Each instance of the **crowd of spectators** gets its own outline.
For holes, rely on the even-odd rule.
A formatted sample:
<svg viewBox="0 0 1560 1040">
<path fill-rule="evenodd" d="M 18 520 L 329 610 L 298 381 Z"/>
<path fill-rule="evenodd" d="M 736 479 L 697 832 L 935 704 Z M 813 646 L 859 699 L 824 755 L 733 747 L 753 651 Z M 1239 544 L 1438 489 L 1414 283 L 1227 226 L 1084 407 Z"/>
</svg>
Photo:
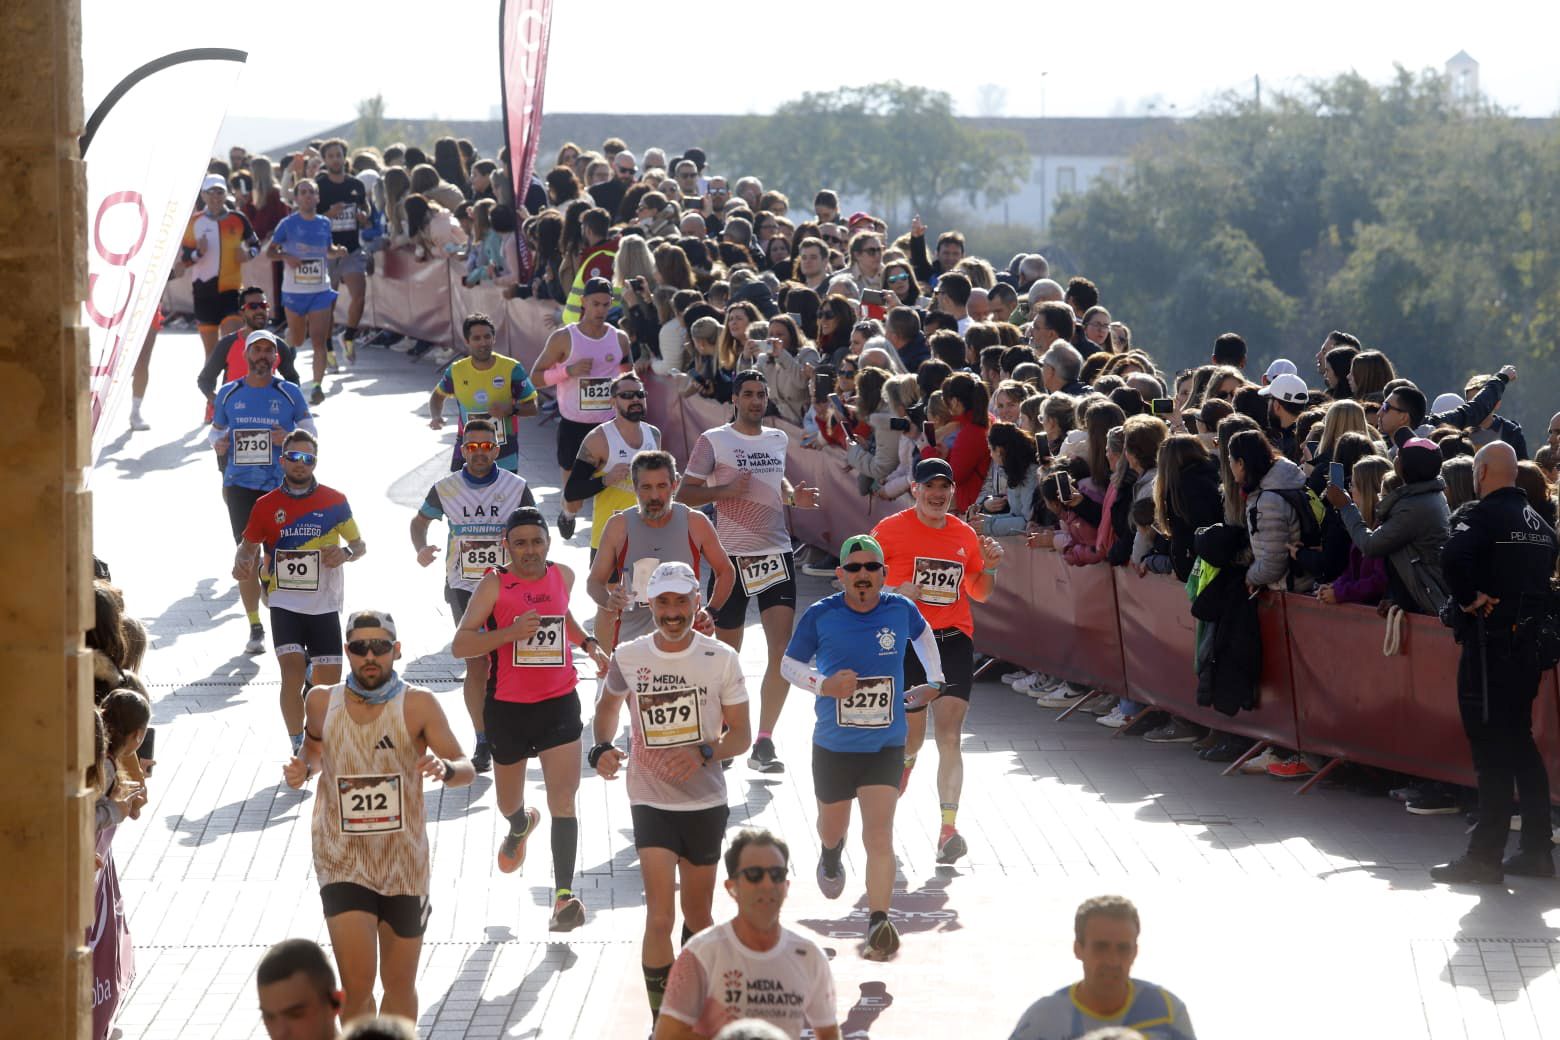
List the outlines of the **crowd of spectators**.
<svg viewBox="0 0 1560 1040">
<path fill-rule="evenodd" d="M 1199 699 L 1230 714 L 1253 705 L 1260 667 L 1254 598 L 1267 588 L 1315 596 L 1321 603 L 1372 605 L 1392 627 L 1401 613 L 1434 613 L 1446 597 L 1438 560 L 1456 510 L 1473 499 L 1471 455 L 1488 441 L 1506 440 L 1522 458 L 1522 485 L 1541 514 L 1554 521 L 1558 427 L 1530 462 L 1521 427 L 1498 411 L 1515 369 L 1469 377 L 1461 393 L 1429 394 L 1398 373 L 1389 357 L 1342 330 L 1326 333 L 1315 356 L 1258 366 L 1239 333 L 1218 336 L 1204 364 L 1168 371 L 1152 356 L 1152 332 L 1134 334 L 1094 279 L 1060 276 L 1040 253 L 1019 253 L 999 263 L 972 254 L 956 229 L 933 235 L 917 216 L 901 230 L 868 211 L 843 212 L 838 194 L 824 187 L 799 206 L 755 176 L 721 176 L 700 149 L 632 151 L 616 137 L 593 150 L 570 143 L 541 163 L 521 200 L 511 191 L 507 157 L 481 159 L 469 142 L 441 137 L 431 155 L 412 145 L 353 151 L 350 163 L 376 207 L 367 248 L 409 245 L 419 258 L 464 264 L 467 284 L 495 283 L 509 295 L 553 303 L 562 322 L 574 321 L 585 279 L 609 277 L 616 296 L 612 320 L 630 335 L 637 367 L 671 378 L 681 393 L 727 402 L 735 372 L 755 368 L 768 378 L 774 415 L 800 427 L 804 447 L 841 449 L 863 495 L 902 500 L 917 460 L 942 456 L 955 472 L 956 509 L 985 534 L 1026 536 L 1032 550 L 1059 553 L 1067 565 L 1122 567 L 1187 583 L 1199 626 Z M 1047 708 L 1080 705 L 1109 727 L 1137 726 L 1150 741 L 1194 743 L 1203 759 L 1230 762 L 1247 750 L 1243 738 L 1142 711 L 1141 705 L 1050 676 L 1014 672 L 1005 679 Z M 319 167 L 321 142 L 276 164 L 236 149 L 223 171 L 260 236 L 286 211 L 291 183 Z M 1241 767 L 1287 779 L 1313 776 L 1318 760 L 1272 748 Z M 1406 781 L 1395 790 L 1415 812 L 1457 812 L 1457 790 Z M 808 571 L 828 573 L 833 561 L 814 551 Z"/>
</svg>

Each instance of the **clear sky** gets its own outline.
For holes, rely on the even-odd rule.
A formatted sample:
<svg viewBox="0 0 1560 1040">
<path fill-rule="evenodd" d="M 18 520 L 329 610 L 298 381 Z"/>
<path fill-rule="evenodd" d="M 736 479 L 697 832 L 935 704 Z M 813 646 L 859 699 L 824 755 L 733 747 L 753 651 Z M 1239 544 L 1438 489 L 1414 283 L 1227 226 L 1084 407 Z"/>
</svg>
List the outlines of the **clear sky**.
<svg viewBox="0 0 1560 1040">
<path fill-rule="evenodd" d="M 1251 91 L 1256 74 L 1268 90 L 1353 69 L 1377 82 L 1390 76 L 1393 64 L 1437 68 L 1461 49 L 1479 61 L 1484 92 L 1517 115 L 1546 116 L 1560 110 L 1560 66 L 1552 52 L 1560 33 L 1560 5 L 1550 0 L 1493 0 L 1480 4 L 1383 0 L 1313 0 L 1273 4 L 1209 0 L 1112 0 L 1067 4 L 1022 0 L 963 6 L 942 0 L 903 0 L 885 5 L 848 0 L 650 4 L 637 0 L 556 0 L 545 105 L 550 111 L 762 113 L 804 91 L 894 78 L 951 92 L 961 114 L 1041 115 L 1080 116 L 1194 112 L 1223 90 Z M 382 92 L 389 117 L 488 118 L 498 101 L 497 0 L 373 0 L 268 6 L 198 4 L 190 0 L 83 0 L 85 101 L 89 109 L 124 74 L 155 55 L 193 45 L 247 48 L 251 56 L 229 115 L 299 120 L 321 128 L 354 119 L 358 99 Z M 304 45 L 295 23 L 324 34 Z"/>
</svg>

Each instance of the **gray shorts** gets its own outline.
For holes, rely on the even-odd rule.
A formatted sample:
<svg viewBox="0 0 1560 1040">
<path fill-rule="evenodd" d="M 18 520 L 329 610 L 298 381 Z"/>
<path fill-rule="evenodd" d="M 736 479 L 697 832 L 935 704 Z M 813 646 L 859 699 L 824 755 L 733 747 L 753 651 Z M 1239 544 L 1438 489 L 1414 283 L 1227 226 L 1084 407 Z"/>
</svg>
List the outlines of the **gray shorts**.
<svg viewBox="0 0 1560 1040">
<path fill-rule="evenodd" d="M 366 252 L 360 248 L 350 252 L 345 256 L 328 261 L 329 276 L 333 287 L 338 285 L 342 276 L 354 274 L 366 274 L 368 260 Z"/>
</svg>

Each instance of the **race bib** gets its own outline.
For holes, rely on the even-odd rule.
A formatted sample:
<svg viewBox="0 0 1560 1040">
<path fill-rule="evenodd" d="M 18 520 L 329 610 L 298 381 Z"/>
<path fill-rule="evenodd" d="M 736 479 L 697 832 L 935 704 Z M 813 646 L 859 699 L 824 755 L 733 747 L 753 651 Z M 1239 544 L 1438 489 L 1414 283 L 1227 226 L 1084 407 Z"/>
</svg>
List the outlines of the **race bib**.
<svg viewBox="0 0 1560 1040">
<path fill-rule="evenodd" d="M 782 555 L 777 553 L 760 556 L 741 556 L 736 558 L 737 567 L 744 592 L 750 598 L 765 590 L 786 580 L 787 574 L 785 563 Z"/>
<path fill-rule="evenodd" d="M 647 748 L 665 748 L 698 744 L 701 740 L 700 717 L 697 692 L 691 688 L 670 691 L 637 694 L 637 701 L 644 743 Z"/>
<path fill-rule="evenodd" d="M 401 778 L 399 774 L 389 775 L 344 775 L 337 778 L 341 832 L 345 834 L 371 834 L 400 832 L 403 828 Z"/>
<path fill-rule="evenodd" d="M 332 232 L 348 232 L 358 230 L 357 211 L 355 204 L 347 203 L 343 208 L 338 216 L 330 218 Z"/>
<path fill-rule="evenodd" d="M 951 605 L 957 601 L 962 581 L 963 565 L 955 561 L 924 557 L 916 557 L 914 563 L 914 583 L 919 590 L 920 601 L 932 605 Z"/>
<path fill-rule="evenodd" d="M 565 635 L 565 618 L 561 616 L 542 616 L 540 628 L 528 639 L 514 642 L 512 663 L 516 667 L 556 667 L 564 664 L 567 650 Z"/>
<path fill-rule="evenodd" d="M 467 412 L 466 417 L 466 423 L 475 420 L 484 420 L 489 422 L 496 430 L 495 443 L 501 447 L 506 443 L 506 428 L 509 420 L 496 417 L 488 412 Z"/>
<path fill-rule="evenodd" d="M 859 728 L 885 728 L 891 725 L 893 717 L 892 702 L 894 687 L 892 677 L 858 677 L 854 693 L 837 700 L 837 724 L 842 727 Z"/>
<path fill-rule="evenodd" d="M 233 464 L 243 466 L 271 466 L 274 461 L 273 448 L 270 431 L 267 427 L 259 429 L 236 429 L 232 431 L 233 445 Z"/>
<path fill-rule="evenodd" d="M 579 408 L 583 411 L 598 411 L 610 409 L 612 405 L 612 386 L 614 379 L 609 377 L 595 378 L 586 378 L 578 380 L 578 398 Z"/>
<path fill-rule="evenodd" d="M 320 553 L 318 549 L 298 550 L 277 549 L 275 556 L 273 572 L 278 590 L 315 592 L 319 590 L 320 564 Z"/>
<path fill-rule="evenodd" d="M 501 568 L 507 565 L 507 553 L 502 541 L 491 538 L 461 538 L 457 544 L 461 577 L 467 579 L 481 579 L 489 569 Z"/>
<path fill-rule="evenodd" d="M 295 283 L 300 286 L 323 286 L 326 280 L 325 261 L 320 259 L 302 261 L 294 267 L 293 271 Z"/>
</svg>

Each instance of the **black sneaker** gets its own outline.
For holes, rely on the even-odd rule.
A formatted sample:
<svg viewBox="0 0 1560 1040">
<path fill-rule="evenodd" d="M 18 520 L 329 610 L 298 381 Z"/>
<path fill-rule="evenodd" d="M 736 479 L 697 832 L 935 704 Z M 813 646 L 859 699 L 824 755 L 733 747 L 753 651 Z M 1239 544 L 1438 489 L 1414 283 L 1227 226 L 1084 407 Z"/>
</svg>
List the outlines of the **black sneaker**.
<svg viewBox="0 0 1560 1040">
<path fill-rule="evenodd" d="M 1444 791 L 1430 790 L 1421 793 L 1420 797 L 1406 802 L 1406 808 L 1409 813 L 1416 815 L 1446 815 L 1459 813 L 1459 802 L 1456 796 Z"/>
<path fill-rule="evenodd" d="M 1529 877 L 1552 878 L 1557 875 L 1552 850 L 1539 851 L 1521 851 L 1506 859 L 1502 865 L 1504 873 Z"/>
<path fill-rule="evenodd" d="M 763 773 L 781 773 L 785 771 L 784 764 L 777 758 L 772 740 L 768 738 L 760 738 L 754 742 L 748 762 L 750 768 Z"/>
<path fill-rule="evenodd" d="M 1504 880 L 1504 871 L 1501 863 L 1497 862 L 1479 860 L 1465 856 L 1446 864 L 1432 867 L 1429 872 L 1431 879 L 1437 882 L 1452 884 L 1501 884 Z"/>
<path fill-rule="evenodd" d="M 572 539 L 575 533 L 577 517 L 568 515 L 560 511 L 557 517 L 556 526 L 561 538 L 565 540 Z"/>
<path fill-rule="evenodd" d="M 472 764 L 477 773 L 485 773 L 490 771 L 492 766 L 492 757 L 490 745 L 486 740 L 478 743 L 471 757 Z"/>
<path fill-rule="evenodd" d="M 897 930 L 890 920 L 884 918 L 871 927 L 863 954 L 867 959 L 880 961 L 890 959 L 898 952 L 901 943 Z"/>
</svg>

